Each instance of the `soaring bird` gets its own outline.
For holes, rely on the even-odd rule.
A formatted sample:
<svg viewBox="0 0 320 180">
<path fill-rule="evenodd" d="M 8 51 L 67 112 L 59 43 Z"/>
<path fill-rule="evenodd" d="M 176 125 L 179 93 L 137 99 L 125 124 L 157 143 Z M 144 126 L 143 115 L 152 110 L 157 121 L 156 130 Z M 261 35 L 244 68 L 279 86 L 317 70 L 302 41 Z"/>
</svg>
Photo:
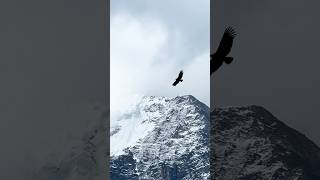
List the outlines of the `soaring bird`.
<svg viewBox="0 0 320 180">
<path fill-rule="evenodd" d="M 235 30 L 231 27 L 227 27 L 225 31 L 218 47 L 218 48 L 215 53 L 210 55 L 211 62 L 210 63 L 210 74 L 213 74 L 216 70 L 220 69 L 219 68 L 223 63 L 224 61 L 226 64 L 230 64 L 233 60 L 233 57 L 227 57 L 231 50 L 233 42 L 234 37 L 235 39 L 236 34 Z"/>
<path fill-rule="evenodd" d="M 175 81 L 175 82 L 171 85 L 176 86 L 178 83 L 183 81 L 182 78 L 183 75 L 183 71 L 180 71 L 178 76 Z"/>
</svg>

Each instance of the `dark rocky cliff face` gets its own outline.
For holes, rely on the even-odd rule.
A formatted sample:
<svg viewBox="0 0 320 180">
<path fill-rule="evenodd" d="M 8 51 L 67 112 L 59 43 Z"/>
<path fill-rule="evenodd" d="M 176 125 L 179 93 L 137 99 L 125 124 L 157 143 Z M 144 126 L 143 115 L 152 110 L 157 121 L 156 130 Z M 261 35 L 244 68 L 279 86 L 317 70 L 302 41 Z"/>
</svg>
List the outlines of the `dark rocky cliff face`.
<svg viewBox="0 0 320 180">
<path fill-rule="evenodd" d="M 255 106 L 218 108 L 211 112 L 211 151 L 211 168 L 212 179 L 222 179 L 226 180 L 243 179 L 267 179 L 286 179 L 309 180 L 316 180 L 320 179 L 320 149 L 311 141 L 306 137 L 297 131 L 287 126 L 262 107 Z"/>
<path fill-rule="evenodd" d="M 138 174 L 136 170 L 136 162 L 133 158 L 133 156 L 132 152 L 128 152 L 127 154 L 121 155 L 114 159 L 110 162 L 110 178 L 116 180 L 125 180 L 127 179 L 138 180 Z"/>
</svg>

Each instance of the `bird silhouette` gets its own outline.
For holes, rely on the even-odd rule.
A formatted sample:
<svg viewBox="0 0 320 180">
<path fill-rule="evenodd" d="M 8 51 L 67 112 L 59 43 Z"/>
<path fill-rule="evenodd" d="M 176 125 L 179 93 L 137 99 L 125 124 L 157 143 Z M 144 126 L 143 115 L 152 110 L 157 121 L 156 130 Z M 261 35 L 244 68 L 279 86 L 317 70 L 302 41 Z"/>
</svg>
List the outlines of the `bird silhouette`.
<svg viewBox="0 0 320 180">
<path fill-rule="evenodd" d="M 210 75 L 211 75 L 221 67 L 224 61 L 226 64 L 230 64 L 233 60 L 233 57 L 227 57 L 231 50 L 233 42 L 234 37 L 235 39 L 236 34 L 235 30 L 231 27 L 227 27 L 225 31 L 218 47 L 215 53 L 210 55 L 210 60 L 211 58 L 210 65 Z"/>
<path fill-rule="evenodd" d="M 183 75 L 183 71 L 180 71 L 178 76 L 175 81 L 172 85 L 175 86 L 180 82 L 184 81 L 182 79 Z"/>
</svg>

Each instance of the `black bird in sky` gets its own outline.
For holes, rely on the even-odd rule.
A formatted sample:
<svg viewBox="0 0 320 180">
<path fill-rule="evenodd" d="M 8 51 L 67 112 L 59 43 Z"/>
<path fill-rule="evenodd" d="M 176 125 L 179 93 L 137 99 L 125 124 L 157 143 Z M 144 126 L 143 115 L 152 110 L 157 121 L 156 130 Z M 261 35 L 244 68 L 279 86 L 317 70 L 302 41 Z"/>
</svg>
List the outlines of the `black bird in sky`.
<svg viewBox="0 0 320 180">
<path fill-rule="evenodd" d="M 180 82 L 184 81 L 182 80 L 183 72 L 184 71 L 180 71 L 180 72 L 174 83 L 171 85 L 175 86 Z"/>
<path fill-rule="evenodd" d="M 229 64 L 233 61 L 233 57 L 227 57 L 231 50 L 233 42 L 234 37 L 235 39 L 236 34 L 235 30 L 231 27 L 227 27 L 220 42 L 219 46 L 215 53 L 210 55 L 211 62 L 210 63 L 210 75 L 212 75 L 215 71 L 219 69 L 219 68 L 223 63 L 224 62 L 228 64 Z"/>
</svg>

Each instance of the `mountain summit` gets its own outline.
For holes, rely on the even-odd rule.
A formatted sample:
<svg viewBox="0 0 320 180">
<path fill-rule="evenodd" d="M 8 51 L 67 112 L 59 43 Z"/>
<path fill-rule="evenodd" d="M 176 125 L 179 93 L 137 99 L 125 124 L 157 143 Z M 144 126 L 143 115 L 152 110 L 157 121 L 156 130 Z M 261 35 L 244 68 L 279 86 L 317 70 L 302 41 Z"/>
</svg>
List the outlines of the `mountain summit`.
<svg viewBox="0 0 320 180">
<path fill-rule="evenodd" d="M 175 98 L 157 97 L 145 97 L 139 102 L 128 112 L 111 125 L 110 150 L 111 158 L 110 167 L 111 179 L 206 179 L 209 175 L 209 108 L 192 96 L 180 96 Z"/>
<path fill-rule="evenodd" d="M 157 97 L 144 97 L 118 119 L 111 122 L 110 136 L 110 162 L 109 171 L 111 180 L 163 179 L 168 180 L 201 180 L 205 179 L 226 180 L 275 180 L 279 179 L 292 180 L 320 180 L 320 148 L 302 134 L 284 124 L 262 107 L 256 106 L 217 108 L 211 112 L 211 124 L 209 116 L 209 108 L 192 96 L 180 96 L 175 98 Z M 92 180 L 101 179 L 98 175 L 106 169 L 99 161 L 106 159 L 100 151 L 105 151 L 104 137 L 107 133 L 103 123 L 98 123 L 84 135 L 79 144 L 66 153 L 64 157 L 53 161 L 48 161 L 35 175 L 34 179 L 70 180 L 77 179 L 88 179 Z"/>
<path fill-rule="evenodd" d="M 211 130 L 211 155 L 211 171 L 214 179 L 232 180 L 236 179 L 241 180 L 252 180 L 256 179 L 263 180 L 281 179 L 304 180 L 320 180 L 320 149 L 311 141 L 306 137 L 297 131 L 287 126 L 262 107 L 254 106 L 242 107 L 218 108 L 211 112 L 212 125 Z"/>
</svg>

